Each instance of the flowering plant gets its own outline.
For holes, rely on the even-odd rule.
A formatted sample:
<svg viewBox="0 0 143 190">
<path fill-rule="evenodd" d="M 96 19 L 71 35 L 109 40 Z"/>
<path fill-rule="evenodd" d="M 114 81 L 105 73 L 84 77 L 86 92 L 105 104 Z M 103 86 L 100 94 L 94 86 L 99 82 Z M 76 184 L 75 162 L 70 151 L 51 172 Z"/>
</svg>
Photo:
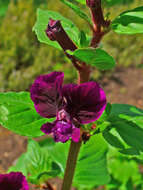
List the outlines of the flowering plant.
<svg viewBox="0 0 143 190">
<path fill-rule="evenodd" d="M 3 190 L 29 190 L 28 184 L 25 178 L 25 176 L 23 176 L 23 174 L 19 172 L 12 172 L 8 174 L 0 174 L 0 189 Z"/>
<path fill-rule="evenodd" d="M 0 124 L 18 134 L 29 137 L 27 152 L 22 155 L 18 160 L 16 164 L 9 169 L 10 174 L 0 174 L 0 190 L 14 189 L 21 190 L 28 190 L 27 181 L 23 175 L 25 175 L 29 182 L 36 184 L 40 188 L 41 183 L 45 182 L 46 188 L 53 189 L 47 181 L 49 178 L 58 177 L 63 178 L 62 190 L 69 190 L 72 184 L 79 189 L 90 189 L 97 186 L 106 184 L 113 185 L 116 178 L 111 172 L 112 168 L 107 163 L 107 155 L 113 147 L 118 151 L 117 157 L 123 157 L 124 155 L 133 156 L 139 159 L 143 151 L 143 110 L 139 109 L 132 105 L 116 104 L 107 103 L 108 96 L 97 82 L 90 80 L 90 76 L 93 66 L 100 70 L 108 70 L 115 67 L 115 59 L 100 47 L 100 42 L 105 35 L 112 30 L 119 34 L 130 34 L 143 33 L 143 6 L 122 13 L 117 17 L 113 21 L 104 17 L 101 0 L 60 0 L 66 5 L 72 9 L 79 16 L 85 20 L 92 32 L 92 37 L 80 30 L 68 19 L 56 12 L 38 9 L 37 21 L 33 29 L 35 32 L 39 41 L 50 45 L 64 52 L 65 56 L 70 60 L 73 65 L 73 69 L 76 69 L 78 77 L 77 84 L 63 84 L 64 74 L 62 71 L 56 71 L 46 74 L 38 76 L 31 86 L 30 92 L 14 92 L 0 93 Z M 37 142 L 31 138 L 43 136 L 45 134 L 51 134 L 44 140 Z M 88 7 L 91 14 L 91 20 L 82 8 L 83 7 Z M 124 185 L 127 186 L 131 179 L 129 175 Z M 120 188 L 121 184 L 117 184 L 116 189 Z M 113 189 L 112 187 L 107 185 L 107 189 Z M 140 182 L 135 182 L 137 187 Z"/>
<path fill-rule="evenodd" d="M 60 72 L 54 72 L 50 74 L 38 77 L 34 83 L 31 88 L 31 98 L 33 101 L 37 112 L 43 117 L 51 118 L 56 116 L 56 120 L 52 123 L 48 122 L 42 125 L 41 130 L 46 134 L 54 133 L 54 140 L 57 142 L 66 142 L 71 137 L 74 142 L 79 142 L 80 138 L 80 128 L 81 124 L 85 124 L 90 123 L 96 120 L 100 117 L 104 110 L 106 106 L 106 99 L 104 91 L 100 88 L 98 84 L 94 82 L 89 82 L 78 85 L 74 84 L 70 84 L 62 86 L 63 79 L 64 75 Z"/>
</svg>

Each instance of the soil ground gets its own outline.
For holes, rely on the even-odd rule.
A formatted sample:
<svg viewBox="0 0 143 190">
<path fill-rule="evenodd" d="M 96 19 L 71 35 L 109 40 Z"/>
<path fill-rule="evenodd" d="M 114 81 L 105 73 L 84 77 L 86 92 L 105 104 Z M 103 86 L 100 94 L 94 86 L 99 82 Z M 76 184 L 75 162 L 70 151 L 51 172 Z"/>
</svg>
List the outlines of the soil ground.
<svg viewBox="0 0 143 190">
<path fill-rule="evenodd" d="M 143 108 L 143 69 L 140 69 L 132 67 L 131 68 L 119 69 L 109 78 L 105 77 L 100 81 L 107 95 L 108 101 L 112 103 L 118 103 L 131 104 L 140 108 Z M 26 137 L 22 137 L 11 132 L 4 128 L 0 127 L 0 173 L 5 173 L 8 168 L 16 159 L 21 153 L 25 151 L 26 147 L 27 141 Z M 60 187 L 60 181 L 56 179 L 56 184 L 53 186 L 57 187 L 56 186 Z M 59 190 L 59 187 L 54 189 Z"/>
</svg>

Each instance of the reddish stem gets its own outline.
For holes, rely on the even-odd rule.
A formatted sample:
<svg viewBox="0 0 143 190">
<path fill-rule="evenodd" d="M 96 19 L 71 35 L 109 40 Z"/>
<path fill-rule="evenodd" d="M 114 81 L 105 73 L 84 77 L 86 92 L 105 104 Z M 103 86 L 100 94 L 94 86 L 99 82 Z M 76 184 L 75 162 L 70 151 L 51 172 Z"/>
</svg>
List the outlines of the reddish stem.
<svg viewBox="0 0 143 190">
<path fill-rule="evenodd" d="M 102 38 L 102 37 L 107 33 L 103 31 L 103 28 L 108 28 L 110 24 L 110 21 L 105 20 L 103 14 L 103 12 L 101 4 L 101 0 L 86 0 L 87 5 L 90 9 L 93 25 L 93 30 L 92 28 L 93 34 L 93 35 L 90 46 L 93 47 L 98 47 L 99 44 Z"/>
<path fill-rule="evenodd" d="M 70 190 L 70 186 L 71 187 L 74 175 L 76 164 L 78 156 L 78 152 L 79 153 L 82 142 L 80 141 L 77 143 L 76 143 L 72 141 L 71 142 L 70 148 L 67 161 L 65 173 L 62 186 L 61 190 Z"/>
<path fill-rule="evenodd" d="M 46 33 L 50 40 L 55 41 L 57 41 L 64 51 L 66 55 L 72 62 L 74 66 L 78 72 L 79 79 L 78 80 L 78 84 L 89 81 L 90 75 L 90 66 L 86 65 L 86 63 L 80 62 L 79 61 L 75 59 L 75 57 L 67 53 L 66 50 L 68 50 L 75 51 L 77 48 L 75 44 L 73 42 L 69 37 L 63 28 L 60 21 L 58 20 L 56 20 L 50 19 L 48 26 L 46 30 Z"/>
</svg>

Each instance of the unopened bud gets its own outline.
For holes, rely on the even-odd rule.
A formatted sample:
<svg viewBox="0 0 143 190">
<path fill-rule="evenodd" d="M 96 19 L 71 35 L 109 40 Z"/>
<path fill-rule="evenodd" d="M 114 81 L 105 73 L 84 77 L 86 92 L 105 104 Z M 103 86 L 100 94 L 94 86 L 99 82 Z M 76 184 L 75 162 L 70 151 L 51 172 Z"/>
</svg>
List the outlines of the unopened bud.
<svg viewBox="0 0 143 190">
<path fill-rule="evenodd" d="M 51 19 L 50 20 L 47 27 L 46 32 L 46 33 L 50 40 L 55 41 L 56 39 L 56 33 L 60 31 L 61 27 L 61 24 L 59 20 L 55 20 Z"/>
<path fill-rule="evenodd" d="M 55 41 L 57 41 L 61 47 L 62 47 L 64 51 L 66 50 L 70 50 L 73 51 L 78 48 L 76 46 L 75 44 L 74 44 L 65 31 L 62 26 L 60 21 L 58 20 L 56 20 L 50 19 L 47 27 L 46 31 L 45 31 L 50 40 Z"/>
</svg>

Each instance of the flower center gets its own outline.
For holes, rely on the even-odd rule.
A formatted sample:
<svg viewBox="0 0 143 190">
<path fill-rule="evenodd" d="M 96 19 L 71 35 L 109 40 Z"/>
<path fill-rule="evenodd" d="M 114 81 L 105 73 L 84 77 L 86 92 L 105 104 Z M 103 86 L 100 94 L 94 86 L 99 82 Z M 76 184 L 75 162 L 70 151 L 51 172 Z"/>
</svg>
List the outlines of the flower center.
<svg viewBox="0 0 143 190">
<path fill-rule="evenodd" d="M 70 115 L 63 109 L 59 111 L 57 115 L 57 120 L 61 121 L 62 120 L 63 121 L 70 122 Z"/>
</svg>

